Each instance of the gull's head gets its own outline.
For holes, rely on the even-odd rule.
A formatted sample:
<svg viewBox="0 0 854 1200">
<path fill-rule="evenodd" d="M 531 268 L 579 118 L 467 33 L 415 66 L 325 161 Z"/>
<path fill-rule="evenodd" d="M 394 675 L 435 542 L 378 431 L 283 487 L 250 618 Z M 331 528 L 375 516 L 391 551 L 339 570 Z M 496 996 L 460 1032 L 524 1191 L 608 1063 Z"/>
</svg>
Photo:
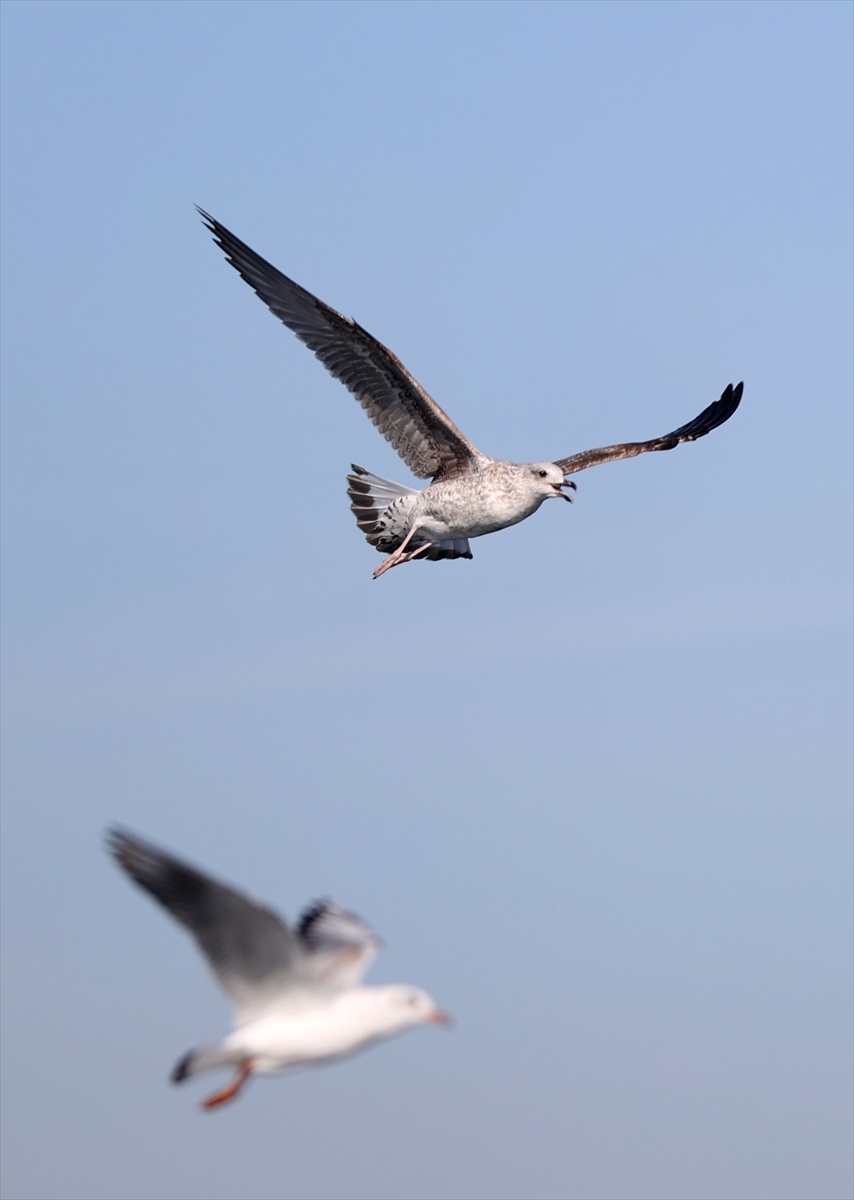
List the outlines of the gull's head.
<svg viewBox="0 0 854 1200">
<path fill-rule="evenodd" d="M 527 465 L 533 484 L 539 494 L 545 499 L 558 497 L 571 502 L 572 498 L 565 489 L 577 490 L 575 483 L 566 479 L 562 469 L 555 464 L 548 462 L 540 462 Z"/>
<path fill-rule="evenodd" d="M 389 1018 L 400 1030 L 424 1023 L 449 1026 L 452 1022 L 452 1018 L 438 1007 L 430 995 L 421 989 L 408 985 L 392 985 L 384 989 L 386 1009 Z"/>
</svg>

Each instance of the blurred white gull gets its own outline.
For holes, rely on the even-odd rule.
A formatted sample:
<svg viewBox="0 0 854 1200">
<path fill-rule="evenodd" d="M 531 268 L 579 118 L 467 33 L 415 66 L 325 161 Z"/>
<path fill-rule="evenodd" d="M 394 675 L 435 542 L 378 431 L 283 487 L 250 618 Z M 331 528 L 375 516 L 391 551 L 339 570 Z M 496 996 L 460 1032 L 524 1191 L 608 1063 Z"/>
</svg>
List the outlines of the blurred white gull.
<svg viewBox="0 0 854 1200">
<path fill-rule="evenodd" d="M 207 1069 L 228 1065 L 238 1067 L 234 1080 L 202 1101 L 207 1110 L 234 1099 L 252 1074 L 269 1074 L 347 1056 L 373 1043 L 424 1023 L 449 1025 L 450 1019 L 423 990 L 409 985 L 361 986 L 361 981 L 381 946 L 375 934 L 358 917 L 328 900 L 307 909 L 293 930 L 276 913 L 118 827 L 107 834 L 108 848 L 125 871 L 192 933 L 235 1010 L 235 1031 L 220 1043 L 191 1050 L 177 1064 L 170 1077 L 176 1083 Z"/>
<path fill-rule="evenodd" d="M 472 558 L 468 540 L 516 524 L 534 513 L 546 499 L 572 499 L 562 488 L 576 489 L 566 477 L 594 465 L 651 451 L 666 450 L 703 436 L 732 417 L 741 399 L 744 384 L 729 385 L 719 399 L 690 422 L 666 435 L 647 441 L 602 447 L 551 462 L 520 463 L 492 459 L 479 452 L 391 352 L 353 320 L 343 316 L 277 270 L 201 208 L 198 212 L 233 266 L 273 312 L 355 396 L 373 422 L 416 476 L 434 480 L 425 490 L 413 489 L 377 476 L 353 464 L 348 483 L 351 508 L 369 543 L 388 556 L 373 574 L 375 579 L 395 565 L 414 559 Z"/>
</svg>

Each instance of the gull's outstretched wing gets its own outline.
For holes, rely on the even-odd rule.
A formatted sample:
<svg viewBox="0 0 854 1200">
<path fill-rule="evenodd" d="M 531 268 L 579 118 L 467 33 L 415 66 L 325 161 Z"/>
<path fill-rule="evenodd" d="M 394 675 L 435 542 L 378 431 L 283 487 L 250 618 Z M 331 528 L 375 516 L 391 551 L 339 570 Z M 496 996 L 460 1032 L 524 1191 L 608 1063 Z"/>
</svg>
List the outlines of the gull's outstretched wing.
<svg viewBox="0 0 854 1200">
<path fill-rule="evenodd" d="M 308 954 L 307 968 L 312 978 L 329 987 L 343 989 L 358 986 L 381 948 L 381 942 L 369 926 L 354 914 L 331 901 L 321 901 L 305 911 L 300 920 L 298 933 Z"/>
<path fill-rule="evenodd" d="M 589 467 L 613 460 L 630 457 L 646 452 L 672 449 L 680 443 L 698 439 L 725 422 L 734 414 L 742 398 L 743 382 L 735 386 L 728 385 L 719 400 L 712 404 L 690 422 L 669 434 L 646 442 L 621 444 L 589 450 L 555 462 L 562 469 L 565 475 L 570 475 Z"/>
<path fill-rule="evenodd" d="M 391 352 L 352 319 L 343 316 L 273 267 L 211 216 L 199 208 L 200 215 L 231 263 L 274 314 L 313 351 L 327 370 L 355 396 L 371 420 L 418 478 L 447 477 L 466 469 L 470 462 L 483 457 Z"/>
<path fill-rule="evenodd" d="M 135 882 L 147 891 L 191 932 L 235 1009 L 238 1024 L 244 1023 L 273 1002 L 294 983 L 295 971 L 302 956 L 302 946 L 294 934 L 275 913 L 226 886 L 215 881 L 156 847 L 119 829 L 108 832 L 108 846 L 114 857 Z"/>
</svg>

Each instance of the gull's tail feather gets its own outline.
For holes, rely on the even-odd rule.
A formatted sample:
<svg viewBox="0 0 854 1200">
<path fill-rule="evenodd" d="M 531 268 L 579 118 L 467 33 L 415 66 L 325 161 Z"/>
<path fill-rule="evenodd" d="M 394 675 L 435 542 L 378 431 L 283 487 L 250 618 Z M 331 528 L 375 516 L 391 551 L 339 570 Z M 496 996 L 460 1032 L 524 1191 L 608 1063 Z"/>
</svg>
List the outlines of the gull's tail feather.
<svg viewBox="0 0 854 1200">
<path fill-rule="evenodd" d="M 352 474 L 347 476 L 348 494 L 357 523 L 369 542 L 383 552 L 388 552 L 397 547 L 404 535 L 407 516 L 418 494 L 415 490 L 375 475 L 353 463 Z M 400 524 L 400 531 L 395 527 Z M 387 511 L 395 507 L 393 512 Z"/>
<path fill-rule="evenodd" d="M 170 1075 L 171 1082 L 177 1084 L 202 1071 L 216 1067 L 230 1065 L 238 1062 L 240 1058 L 220 1045 L 213 1045 L 204 1047 L 198 1047 L 190 1050 L 177 1062 Z"/>
<path fill-rule="evenodd" d="M 435 552 L 428 551 L 421 556 L 432 560 L 443 558 L 455 559 L 460 558 L 473 559 L 468 539 L 457 539 L 438 543 Z"/>
<path fill-rule="evenodd" d="M 359 527 L 365 535 L 368 542 L 383 554 L 390 554 L 402 544 L 408 530 L 409 514 L 419 494 L 416 490 L 375 475 L 352 463 L 352 473 L 347 476 L 350 506 Z M 417 557 L 434 561 L 441 559 L 472 558 L 468 539 L 457 539 L 436 544 Z M 411 544 L 413 550 L 421 543 L 416 534 Z"/>
</svg>

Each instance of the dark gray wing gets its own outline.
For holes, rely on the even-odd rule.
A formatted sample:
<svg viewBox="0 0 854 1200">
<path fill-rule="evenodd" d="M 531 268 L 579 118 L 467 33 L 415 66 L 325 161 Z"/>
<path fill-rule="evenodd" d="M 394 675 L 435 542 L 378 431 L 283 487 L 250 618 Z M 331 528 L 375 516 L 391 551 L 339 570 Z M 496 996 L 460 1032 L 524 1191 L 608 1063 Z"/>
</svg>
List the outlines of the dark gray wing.
<svg viewBox="0 0 854 1200">
<path fill-rule="evenodd" d="M 112 829 L 107 836 L 108 849 L 130 877 L 160 903 L 193 935 L 234 1007 L 239 1025 L 257 1014 L 293 984 L 298 961 L 302 956 L 302 947 L 294 934 L 275 913 L 226 886 L 215 881 L 156 847 L 120 829 Z"/>
<path fill-rule="evenodd" d="M 197 210 L 234 267 L 273 313 L 305 343 L 333 376 L 342 382 L 361 404 L 368 416 L 418 478 L 449 476 L 465 470 L 473 459 L 484 458 L 391 352 L 352 319 L 343 316 L 277 270 L 206 212 Z"/>
<path fill-rule="evenodd" d="M 565 475 L 570 475 L 592 466 L 618 459 L 630 457 L 649 451 L 669 450 L 682 442 L 692 441 L 704 436 L 730 418 L 736 410 L 742 398 L 743 382 L 735 386 L 729 384 L 718 401 L 712 404 L 690 422 L 669 434 L 646 442 L 621 444 L 589 450 L 555 462 L 562 469 Z"/>
<path fill-rule="evenodd" d="M 308 955 L 306 968 L 312 979 L 331 988 L 340 989 L 358 986 L 381 948 L 381 942 L 369 926 L 353 913 L 331 901 L 321 901 L 309 908 L 301 917 L 298 932 Z"/>
</svg>

